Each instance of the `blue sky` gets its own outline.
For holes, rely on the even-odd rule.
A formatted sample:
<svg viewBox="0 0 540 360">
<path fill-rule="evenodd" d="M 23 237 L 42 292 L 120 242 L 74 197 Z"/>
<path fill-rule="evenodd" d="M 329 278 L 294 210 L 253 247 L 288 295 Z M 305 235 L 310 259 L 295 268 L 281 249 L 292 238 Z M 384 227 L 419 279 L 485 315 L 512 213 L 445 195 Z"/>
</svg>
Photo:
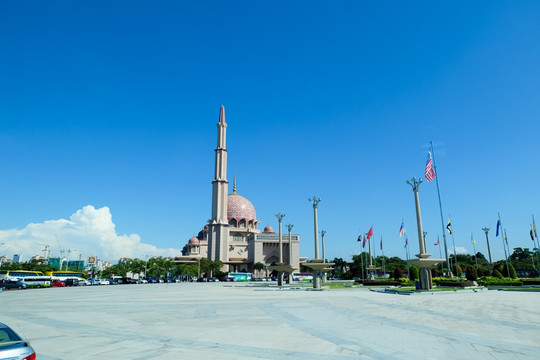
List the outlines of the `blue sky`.
<svg viewBox="0 0 540 360">
<path fill-rule="evenodd" d="M 501 240 L 495 238 L 494 229 L 499 211 L 511 247 L 533 247 L 528 234 L 532 214 L 539 216 L 538 176 L 540 93 L 540 4 L 534 1 L 416 2 L 299 1 L 295 2 L 245 1 L 75 2 L 65 1 L 1 2 L 0 8 L 0 172 L 0 254 L 39 254 L 43 243 L 77 250 L 83 255 L 115 256 L 88 245 L 128 238 L 148 246 L 130 256 L 165 254 L 161 249 L 179 249 L 205 225 L 211 213 L 211 186 L 219 106 L 225 105 L 228 125 L 229 181 L 237 174 L 239 193 L 253 202 L 262 228 L 269 223 L 277 230 L 276 212 L 285 213 L 284 223 L 294 223 L 294 232 L 301 233 L 301 255 L 313 257 L 313 212 L 308 197 L 319 196 L 319 229 L 326 230 L 326 258 L 349 257 L 361 250 L 355 238 L 373 225 L 377 243 L 382 235 L 386 255 L 406 256 L 397 232 L 403 218 L 408 231 L 412 254 L 418 252 L 413 193 L 404 180 L 422 176 L 430 140 L 434 142 L 445 219 L 451 214 L 456 245 L 463 252 L 472 253 L 471 232 L 477 240 L 477 250 L 487 254 L 482 227 L 489 226 L 493 258 L 504 257 Z M 420 198 L 428 251 L 439 257 L 434 243 L 442 231 L 435 182 L 420 185 Z M 103 223 L 93 223 L 92 231 L 107 228 L 107 236 L 78 233 L 80 240 L 49 225 L 77 213 L 106 207 Z M 28 224 L 40 225 L 31 232 Z"/>
</svg>

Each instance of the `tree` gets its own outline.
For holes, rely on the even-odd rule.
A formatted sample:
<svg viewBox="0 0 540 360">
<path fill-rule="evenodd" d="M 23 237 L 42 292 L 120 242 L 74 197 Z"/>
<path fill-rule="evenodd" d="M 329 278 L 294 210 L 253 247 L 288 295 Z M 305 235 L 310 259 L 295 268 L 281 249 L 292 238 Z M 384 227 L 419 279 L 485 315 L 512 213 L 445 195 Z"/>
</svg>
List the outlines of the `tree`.
<svg viewBox="0 0 540 360">
<path fill-rule="evenodd" d="M 411 281 L 415 281 L 419 279 L 419 269 L 415 265 L 411 265 L 409 269 L 409 278 Z"/>
<path fill-rule="evenodd" d="M 478 277 L 477 271 L 475 267 L 473 265 L 469 265 L 467 268 L 466 275 L 467 280 L 474 281 L 476 281 Z"/>
<path fill-rule="evenodd" d="M 393 276 L 394 280 L 399 280 L 403 277 L 403 272 L 401 268 L 397 267 L 393 269 Z"/>
<path fill-rule="evenodd" d="M 261 262 L 258 262 L 254 264 L 254 269 L 260 273 L 262 270 L 266 269 L 266 265 L 265 264 Z"/>
<path fill-rule="evenodd" d="M 347 264 L 348 263 L 341 258 L 334 258 L 332 262 L 335 264 L 333 269 L 332 272 L 334 277 L 340 277 L 344 273 L 344 269 Z"/>
</svg>

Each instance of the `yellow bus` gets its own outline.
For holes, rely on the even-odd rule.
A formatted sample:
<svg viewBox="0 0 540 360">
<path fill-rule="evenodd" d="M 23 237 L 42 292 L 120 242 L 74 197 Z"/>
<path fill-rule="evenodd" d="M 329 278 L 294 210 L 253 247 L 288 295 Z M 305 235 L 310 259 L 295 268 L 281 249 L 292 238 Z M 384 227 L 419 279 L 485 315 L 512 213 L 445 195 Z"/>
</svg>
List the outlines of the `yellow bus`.
<svg viewBox="0 0 540 360">
<path fill-rule="evenodd" d="M 38 271 L 16 270 L 0 270 L 0 281 L 19 280 L 27 284 L 29 288 L 42 287 L 51 287 L 51 276 L 45 276 L 42 272 Z"/>
<path fill-rule="evenodd" d="M 41 276 L 45 275 L 42 272 L 38 271 L 16 270 L 0 270 L 0 280 L 4 279 L 11 280 L 17 279 L 17 280 L 21 279 L 25 277 L 34 277 Z"/>
<path fill-rule="evenodd" d="M 51 277 L 51 279 L 56 279 L 62 281 L 64 281 L 68 279 L 73 279 L 84 280 L 88 274 L 84 272 L 64 271 L 48 271 L 44 274 Z"/>
</svg>

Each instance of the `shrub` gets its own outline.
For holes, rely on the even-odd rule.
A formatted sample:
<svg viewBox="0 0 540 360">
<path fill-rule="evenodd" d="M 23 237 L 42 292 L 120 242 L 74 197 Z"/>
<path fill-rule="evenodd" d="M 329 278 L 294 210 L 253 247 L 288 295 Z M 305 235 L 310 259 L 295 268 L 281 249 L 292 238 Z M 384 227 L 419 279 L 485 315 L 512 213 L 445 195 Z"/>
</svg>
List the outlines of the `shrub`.
<svg viewBox="0 0 540 360">
<path fill-rule="evenodd" d="M 466 275 L 467 280 L 474 281 L 476 281 L 478 277 L 477 271 L 475 267 L 471 265 L 470 264 L 467 268 Z"/>
<path fill-rule="evenodd" d="M 480 285 L 487 286 L 522 286 L 523 282 L 519 280 L 515 279 L 501 278 L 490 276 L 488 276 L 483 279 L 479 281 Z M 494 272 L 497 271 L 498 273 L 498 270 L 494 270 Z"/>
<path fill-rule="evenodd" d="M 493 277 L 495 277 L 501 279 L 502 279 L 503 275 L 501 273 L 498 269 L 494 269 L 493 272 Z"/>
<path fill-rule="evenodd" d="M 479 277 L 483 277 L 487 275 L 488 273 L 486 269 L 482 267 L 478 267 L 477 270 L 477 276 Z"/>
<path fill-rule="evenodd" d="M 393 272 L 393 276 L 394 280 L 401 280 L 402 277 L 403 279 L 403 272 L 401 268 L 397 267 L 396 267 Z"/>
<path fill-rule="evenodd" d="M 441 273 L 439 268 L 435 267 L 431 269 L 431 273 L 433 278 L 436 277 L 442 276 L 441 275 Z"/>
<path fill-rule="evenodd" d="M 411 265 L 409 269 L 409 277 L 411 281 L 415 281 L 419 279 L 419 270 L 417 266 Z"/>
</svg>

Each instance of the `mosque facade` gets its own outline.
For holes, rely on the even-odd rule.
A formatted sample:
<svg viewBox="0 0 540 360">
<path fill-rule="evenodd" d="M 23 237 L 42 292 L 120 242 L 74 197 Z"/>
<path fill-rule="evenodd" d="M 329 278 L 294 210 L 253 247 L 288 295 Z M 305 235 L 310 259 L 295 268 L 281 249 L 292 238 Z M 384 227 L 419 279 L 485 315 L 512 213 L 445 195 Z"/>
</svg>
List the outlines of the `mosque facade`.
<svg viewBox="0 0 540 360">
<path fill-rule="evenodd" d="M 214 179 L 212 183 L 212 217 L 205 226 L 199 231 L 198 235 L 191 238 L 183 248 L 181 256 L 175 258 L 175 262 L 182 263 L 197 263 L 199 258 L 207 258 L 211 260 L 220 260 L 223 264 L 223 272 L 255 272 L 254 265 L 259 262 L 268 266 L 279 263 L 279 236 L 270 225 L 266 226 L 262 232 L 259 228 L 260 222 L 257 218 L 255 207 L 248 199 L 237 193 L 235 178 L 232 193 L 228 194 L 227 167 L 227 159 L 226 136 L 227 124 L 225 120 L 225 108 L 221 106 L 218 124 L 217 148 L 215 150 L 215 158 Z M 289 238 L 288 232 L 282 234 L 282 251 L 283 263 L 290 264 L 296 269 L 300 269 L 299 244 L 300 238 L 298 234 L 291 234 Z"/>
</svg>

